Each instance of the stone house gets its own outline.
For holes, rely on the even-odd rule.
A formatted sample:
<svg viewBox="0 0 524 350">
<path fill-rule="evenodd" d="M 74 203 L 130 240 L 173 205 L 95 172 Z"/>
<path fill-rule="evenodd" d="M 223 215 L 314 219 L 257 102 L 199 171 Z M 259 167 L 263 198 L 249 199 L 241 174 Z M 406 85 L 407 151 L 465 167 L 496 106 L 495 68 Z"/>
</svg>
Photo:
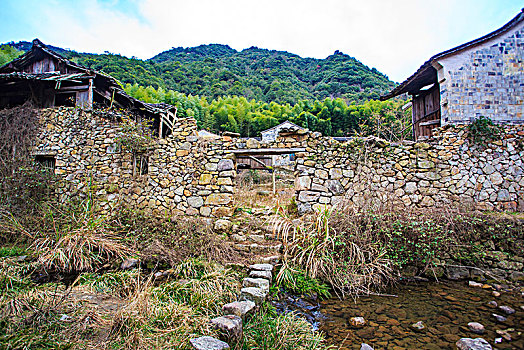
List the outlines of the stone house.
<svg viewBox="0 0 524 350">
<path fill-rule="evenodd" d="M 406 93 L 413 97 L 413 131 L 415 139 L 432 135 L 435 128 L 449 124 L 465 124 L 481 116 L 488 117 L 497 123 L 512 124 L 523 124 L 524 118 L 524 8 L 516 17 L 500 28 L 477 39 L 437 54 L 424 63 L 415 73 L 386 95 L 382 96 L 381 101 Z"/>
<path fill-rule="evenodd" d="M 284 133 L 295 132 L 299 130 L 305 130 L 305 129 L 289 121 L 285 121 L 285 122 L 268 129 L 261 131 L 261 142 L 273 142 L 276 140 L 280 133 Z"/>
<path fill-rule="evenodd" d="M 278 137 L 284 137 L 288 135 L 293 135 L 299 133 L 304 133 L 307 129 L 299 126 L 289 121 L 285 121 L 278 125 L 268 129 L 261 131 L 261 141 L 267 143 L 271 143 L 276 141 Z M 283 167 L 292 165 L 295 159 L 295 153 L 289 154 L 271 155 L 271 165 L 276 166 Z"/>
</svg>

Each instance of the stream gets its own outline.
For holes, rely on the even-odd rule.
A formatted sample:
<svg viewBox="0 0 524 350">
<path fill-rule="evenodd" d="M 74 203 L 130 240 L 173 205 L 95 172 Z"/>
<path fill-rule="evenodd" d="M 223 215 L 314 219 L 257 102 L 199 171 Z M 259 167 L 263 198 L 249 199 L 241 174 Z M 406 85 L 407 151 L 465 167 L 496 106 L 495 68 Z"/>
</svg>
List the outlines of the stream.
<svg viewBox="0 0 524 350">
<path fill-rule="evenodd" d="M 360 349 L 361 343 L 367 343 L 375 349 L 456 349 L 455 342 L 463 337 L 474 338 L 481 337 L 485 339 L 496 349 L 524 349 L 524 296 L 517 290 L 505 292 L 500 290 L 501 296 L 492 295 L 493 290 L 467 286 L 467 282 L 444 281 L 439 283 L 433 282 L 423 282 L 398 285 L 388 292 L 397 296 L 370 296 L 344 300 L 332 298 L 318 302 L 310 299 L 286 295 L 274 304 L 279 311 L 284 312 L 294 311 L 304 317 L 312 324 L 314 329 L 320 329 L 325 335 L 328 343 L 344 349 Z M 480 322 L 485 328 L 485 334 L 477 335 L 468 329 L 468 322 Z M 351 317 L 363 317 L 366 322 L 363 327 L 357 328 L 350 326 Z M 487 304 L 494 300 L 498 306 L 508 306 L 514 309 L 516 313 L 508 315 L 494 305 Z M 411 325 L 421 320 L 426 328 L 420 331 L 412 329 Z M 502 315 L 508 319 L 503 322 L 498 322 L 492 314 Z M 496 334 L 497 330 L 501 331 L 505 334 Z"/>
</svg>

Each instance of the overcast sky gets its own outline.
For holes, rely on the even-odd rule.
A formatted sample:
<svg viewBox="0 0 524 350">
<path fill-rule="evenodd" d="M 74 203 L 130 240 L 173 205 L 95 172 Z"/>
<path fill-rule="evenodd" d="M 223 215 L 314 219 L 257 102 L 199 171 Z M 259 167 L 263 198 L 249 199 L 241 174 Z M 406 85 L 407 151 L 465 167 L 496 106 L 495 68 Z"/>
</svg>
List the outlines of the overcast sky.
<svg viewBox="0 0 524 350">
<path fill-rule="evenodd" d="M 435 54 L 486 34 L 500 27 L 519 13 L 524 4 L 522 0 L 336 0 L 183 0 L 0 0 L 0 43 L 23 40 L 30 41 L 37 37 L 45 43 L 82 52 L 101 53 L 105 51 L 146 59 L 172 47 L 185 47 L 213 43 L 226 44 L 238 50 L 254 46 L 271 49 L 288 51 L 304 57 L 325 58 L 337 49 L 354 57 L 370 67 L 374 67 L 399 83 L 413 73 L 422 63 Z"/>
</svg>

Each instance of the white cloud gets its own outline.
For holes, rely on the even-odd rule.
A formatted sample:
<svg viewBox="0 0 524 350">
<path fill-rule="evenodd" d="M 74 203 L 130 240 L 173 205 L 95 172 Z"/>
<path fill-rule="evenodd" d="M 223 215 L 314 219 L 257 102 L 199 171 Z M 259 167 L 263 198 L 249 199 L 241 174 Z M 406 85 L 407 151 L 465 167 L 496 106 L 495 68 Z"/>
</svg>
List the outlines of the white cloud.
<svg viewBox="0 0 524 350">
<path fill-rule="evenodd" d="M 521 9 L 515 4 L 509 7 L 511 0 L 483 1 L 468 0 L 464 1 L 443 0 L 436 2 L 413 0 L 382 1 L 376 0 L 304 0 L 300 1 L 278 0 L 172 0 L 119 0 L 80 0 L 71 2 L 55 0 L 27 10 L 38 12 L 39 21 L 33 22 L 42 40 L 50 44 L 70 48 L 84 52 L 100 52 L 107 51 L 143 58 L 147 58 L 175 46 L 193 46 L 210 43 L 227 44 L 238 50 L 252 46 L 287 51 L 304 56 L 323 58 L 337 50 L 355 57 L 370 67 L 375 67 L 395 81 L 401 81 L 412 73 L 426 60 L 434 54 L 491 31 L 502 25 Z M 496 15 L 488 13 L 498 8 Z"/>
</svg>

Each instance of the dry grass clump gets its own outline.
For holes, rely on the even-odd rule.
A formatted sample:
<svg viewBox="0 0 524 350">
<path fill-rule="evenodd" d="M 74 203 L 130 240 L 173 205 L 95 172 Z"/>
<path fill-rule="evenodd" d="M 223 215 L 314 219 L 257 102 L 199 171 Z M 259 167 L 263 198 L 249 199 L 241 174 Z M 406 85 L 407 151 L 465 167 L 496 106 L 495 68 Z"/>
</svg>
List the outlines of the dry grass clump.
<svg viewBox="0 0 524 350">
<path fill-rule="evenodd" d="M 342 296 L 351 295 L 367 294 L 385 286 L 393 277 L 392 262 L 385 257 L 385 250 L 372 241 L 349 240 L 335 228 L 331 221 L 335 213 L 334 209 L 325 209 L 318 212 L 314 217 L 314 221 L 308 222 L 303 226 L 284 217 L 274 219 L 274 232 L 284 241 L 284 252 L 283 265 L 276 279 L 282 279 L 287 270 L 297 266 L 303 269 L 309 277 L 321 279 L 331 284 L 335 291 Z"/>
<path fill-rule="evenodd" d="M 221 315 L 221 305 L 235 300 L 239 286 L 239 276 L 217 264 L 212 264 L 199 260 L 189 260 L 177 267 L 178 277 L 185 278 L 171 281 L 155 286 L 152 278 L 144 279 L 141 285 L 130 298 L 130 302 L 113 317 L 110 338 L 112 348 L 125 349 L 146 349 L 167 347 L 172 348 L 184 348 L 188 346 L 189 339 L 197 335 L 214 335 L 216 331 L 210 328 L 209 319 Z"/>
<path fill-rule="evenodd" d="M 322 210 L 303 220 L 304 224 L 296 225 L 279 210 L 280 216 L 273 219 L 275 232 L 283 239 L 285 246 L 283 268 L 281 274 L 285 274 L 286 268 L 302 267 L 310 277 L 317 277 L 330 283 L 342 296 L 349 295 L 366 294 L 384 286 L 398 277 L 398 272 L 407 269 L 412 273 L 422 274 L 449 261 L 473 265 L 481 264 L 486 250 L 501 250 L 514 255 L 520 254 L 524 248 L 524 227 L 518 220 L 475 212 L 466 207 L 458 207 L 442 206 L 423 209 L 404 206 L 396 201 L 385 201 L 368 200 L 358 205 L 345 205 L 336 209 Z"/>
<path fill-rule="evenodd" d="M 38 254 L 38 262 L 47 270 L 54 270 L 67 273 L 83 271 L 92 271 L 114 258 L 121 259 L 131 252 L 131 250 L 117 241 L 117 238 L 110 234 L 96 233 L 88 229 L 82 228 L 66 233 L 58 233 L 56 238 L 40 238 L 36 240 L 32 247 Z"/>
<path fill-rule="evenodd" d="M 40 264 L 47 270 L 68 273 L 88 271 L 93 271 L 114 259 L 123 259 L 133 251 L 122 242 L 119 228 L 110 225 L 107 216 L 99 214 L 92 200 L 88 198 L 80 202 L 70 202 L 64 205 L 55 205 L 47 204 L 41 207 L 42 220 L 27 226 L 20 222 L 12 221 L 10 228 L 16 231 L 21 232 L 34 239 L 30 249 L 34 251 Z"/>
<path fill-rule="evenodd" d="M 150 267 L 167 268 L 174 266 L 190 258 L 198 258 L 223 264 L 241 261 L 240 255 L 224 237 L 213 230 L 212 225 L 198 217 L 176 216 L 168 218 L 149 217 L 140 212 L 122 209 L 114 219 L 112 225 L 122 228 L 126 233 L 126 242 L 138 252 L 142 261 Z"/>
</svg>

